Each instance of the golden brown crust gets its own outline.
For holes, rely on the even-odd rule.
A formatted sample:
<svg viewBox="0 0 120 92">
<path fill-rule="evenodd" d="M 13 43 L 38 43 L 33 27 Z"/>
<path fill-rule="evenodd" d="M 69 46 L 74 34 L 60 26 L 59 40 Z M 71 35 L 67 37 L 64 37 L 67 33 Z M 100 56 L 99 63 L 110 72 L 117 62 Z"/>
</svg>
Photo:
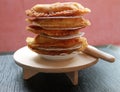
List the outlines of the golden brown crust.
<svg viewBox="0 0 120 92">
<path fill-rule="evenodd" d="M 30 22 L 29 23 L 37 25 L 43 28 L 43 29 L 47 28 L 51 29 L 50 28 L 56 29 L 54 28 L 59 28 L 57 29 L 62 28 L 83 28 L 89 25 L 90 25 L 90 21 L 86 19 L 82 18 L 84 17 L 78 17 L 74 18 L 70 17 L 72 18 L 49 18 L 45 19 L 31 18 L 26 19 L 26 21 Z"/>
<path fill-rule="evenodd" d="M 74 39 L 70 40 L 63 40 L 65 41 L 61 40 L 60 41 L 56 40 L 52 40 L 52 39 L 47 40 L 41 37 L 40 39 L 42 40 L 38 41 L 38 39 L 36 42 L 35 38 L 33 42 L 29 40 L 29 37 L 27 40 L 28 44 L 34 45 L 32 46 L 36 47 L 40 47 L 49 48 L 53 47 L 60 48 L 68 48 L 73 46 L 77 44 L 80 44 L 82 42 L 78 39 L 76 39 L 72 40 Z M 40 43 L 40 41 L 41 41 L 41 42 Z M 30 42 L 31 42 L 32 43 L 30 43 Z"/>
<path fill-rule="evenodd" d="M 30 45 L 27 46 L 33 51 L 39 54 L 50 55 L 59 55 L 64 53 L 69 54 L 75 51 L 79 51 L 79 49 L 69 50 L 65 50 L 57 51 L 53 51 L 43 50 L 36 48 L 35 48 Z"/>
<path fill-rule="evenodd" d="M 87 42 L 86 38 L 83 37 L 79 38 L 80 43 L 79 41 L 79 43 L 81 46 L 80 48 L 74 48 L 70 50 L 67 50 L 68 48 L 72 47 L 77 44 L 79 44 L 77 43 L 73 43 L 75 44 L 73 45 L 71 40 L 70 42 L 70 40 L 66 42 L 66 43 L 62 41 L 60 44 L 60 41 L 58 45 L 58 41 L 56 45 L 55 43 L 53 47 L 53 44 L 52 47 L 51 46 L 51 44 L 46 42 L 46 44 L 45 42 L 43 46 L 43 43 L 41 46 L 41 43 L 36 43 L 34 38 L 27 38 L 27 41 L 26 39 L 29 48 L 33 51 L 38 53 L 41 54 L 54 55 L 58 55 L 62 53 L 72 53 L 74 51 L 84 51 L 84 50 L 87 46 L 88 45 Z M 48 48 L 46 49 L 50 48 L 63 48 L 65 49 L 66 47 L 66 50 L 60 50 L 59 51 L 51 50 L 39 49 L 41 48 Z M 75 40 L 75 38 L 73 42 L 77 42 Z"/>
<path fill-rule="evenodd" d="M 87 45 L 87 41 L 85 37 L 76 38 L 64 40 L 60 40 L 52 39 L 40 36 L 40 35 L 36 36 L 35 38 L 27 37 L 26 42 L 31 45 L 35 47 L 52 48 L 50 47 L 61 48 L 67 48 L 72 47 L 78 44 L 82 44 Z"/>
<path fill-rule="evenodd" d="M 27 30 L 36 34 L 43 34 L 56 37 L 65 36 L 71 35 L 78 34 L 80 33 L 80 29 L 72 30 L 45 30 L 38 26 L 34 25 L 29 25 L 31 26 L 26 27 Z"/>
<path fill-rule="evenodd" d="M 75 2 L 63 2 L 65 3 L 60 3 L 46 4 L 38 4 L 34 6 L 29 10 L 26 10 L 26 14 L 29 16 L 34 17 L 48 17 L 49 15 L 49 17 L 53 16 L 51 17 L 56 16 L 79 16 L 87 13 L 91 11 L 89 10 L 91 9 L 85 8 L 80 4 Z"/>
<path fill-rule="evenodd" d="M 78 37 L 80 36 L 80 31 L 79 29 L 83 28 L 91 24 L 90 23 L 90 22 L 82 17 L 82 15 L 87 13 L 91 11 L 89 10 L 91 9 L 85 8 L 80 4 L 75 2 L 66 2 L 62 3 L 46 4 L 39 4 L 32 7 L 31 9 L 27 10 L 26 11 L 27 16 L 30 16 L 26 20 L 31 23 L 26 29 L 36 34 L 37 34 L 37 36 L 33 38 L 28 37 L 26 40 L 28 47 L 33 51 L 40 54 L 51 55 L 59 55 L 63 53 L 65 53 L 69 54 L 75 51 L 84 51 L 88 44 L 86 38 L 82 37 Z"/>
<path fill-rule="evenodd" d="M 40 35 L 37 35 L 34 40 L 34 43 L 39 44 L 39 46 L 44 47 L 53 47 L 64 48 L 68 48 L 81 43 L 81 39 L 79 38 L 75 38 L 63 40 L 54 39 L 45 37 Z"/>
</svg>

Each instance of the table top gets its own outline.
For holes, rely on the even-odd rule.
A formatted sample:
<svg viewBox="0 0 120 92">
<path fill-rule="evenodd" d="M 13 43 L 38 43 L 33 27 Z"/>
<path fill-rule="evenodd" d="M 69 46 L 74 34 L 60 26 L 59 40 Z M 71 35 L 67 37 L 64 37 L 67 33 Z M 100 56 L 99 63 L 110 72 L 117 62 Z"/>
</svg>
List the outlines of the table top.
<svg viewBox="0 0 120 92">
<path fill-rule="evenodd" d="M 93 66 L 89 67 L 90 68 L 84 69 L 79 71 L 79 81 L 77 86 L 73 86 L 69 79 L 67 77 L 64 73 L 40 73 L 27 80 L 23 80 L 22 76 L 23 74 L 22 68 L 16 64 L 13 58 L 13 53 L 1 53 L 0 56 L 0 92 L 57 92 L 55 91 L 60 92 L 119 92 L 120 90 L 120 67 L 119 69 L 120 63 L 120 48 L 116 46 L 111 45 L 108 45 L 104 46 L 98 46 L 97 48 L 101 50 L 111 54 L 114 56 L 115 56 L 116 60 L 114 63 L 110 63 L 100 59 L 98 63 Z"/>
</svg>

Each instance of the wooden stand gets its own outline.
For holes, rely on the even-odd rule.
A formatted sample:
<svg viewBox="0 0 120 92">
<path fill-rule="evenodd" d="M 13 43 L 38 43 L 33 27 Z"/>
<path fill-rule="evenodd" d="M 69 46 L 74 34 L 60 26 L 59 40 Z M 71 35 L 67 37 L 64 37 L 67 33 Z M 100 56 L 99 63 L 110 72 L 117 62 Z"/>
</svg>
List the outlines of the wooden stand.
<svg viewBox="0 0 120 92">
<path fill-rule="evenodd" d="M 98 61 L 98 59 L 94 57 L 90 56 L 86 54 L 82 53 L 73 58 L 68 60 L 56 61 L 55 60 L 53 61 L 44 59 L 38 54 L 32 51 L 26 46 L 22 48 L 21 48 L 15 52 L 13 57 L 14 57 L 16 64 L 17 64 L 23 68 L 23 74 L 24 72 L 23 77 L 24 79 L 28 79 L 36 74 L 41 72 L 48 73 L 65 73 L 68 77 L 72 81 L 73 85 L 77 85 L 78 83 L 78 72 L 79 70 L 87 68 L 97 63 Z"/>
</svg>

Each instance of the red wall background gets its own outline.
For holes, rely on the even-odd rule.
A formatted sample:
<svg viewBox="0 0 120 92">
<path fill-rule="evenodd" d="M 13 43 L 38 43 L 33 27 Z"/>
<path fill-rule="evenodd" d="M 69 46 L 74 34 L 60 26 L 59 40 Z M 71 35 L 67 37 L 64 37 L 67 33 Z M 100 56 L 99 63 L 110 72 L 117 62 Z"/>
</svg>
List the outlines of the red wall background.
<svg viewBox="0 0 120 92">
<path fill-rule="evenodd" d="M 79 2 L 83 5 L 91 9 L 92 12 L 86 15 L 85 17 L 89 19 L 91 21 L 92 25 L 86 28 L 81 30 L 82 31 L 86 32 L 85 36 L 88 40 L 88 43 L 92 45 L 102 45 L 109 44 L 120 45 L 120 37 L 119 39 L 120 33 L 120 0 L 74 0 L 75 2 Z M 27 36 L 33 36 L 35 35 L 25 30 L 25 26 L 27 26 L 27 24 L 25 21 L 26 16 L 25 14 L 25 10 L 30 8 L 34 5 L 38 3 L 49 3 L 60 2 L 71 1 L 69 0 L 0 0 L 0 52 L 7 51 L 14 51 L 25 45 L 27 45 L 26 44 L 25 40 Z"/>
</svg>

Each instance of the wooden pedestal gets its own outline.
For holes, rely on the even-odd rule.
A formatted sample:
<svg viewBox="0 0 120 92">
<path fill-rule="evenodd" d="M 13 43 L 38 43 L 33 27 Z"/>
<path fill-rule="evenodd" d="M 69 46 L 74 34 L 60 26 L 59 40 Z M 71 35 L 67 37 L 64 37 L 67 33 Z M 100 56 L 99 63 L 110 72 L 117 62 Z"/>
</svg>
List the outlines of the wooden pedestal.
<svg viewBox="0 0 120 92">
<path fill-rule="evenodd" d="M 98 59 L 83 53 L 81 53 L 75 57 L 71 59 L 58 61 L 57 59 L 57 61 L 53 60 L 55 61 L 44 59 L 38 54 L 32 51 L 26 46 L 22 48 L 21 48 L 15 52 L 13 57 L 14 57 L 16 64 L 17 64 L 23 68 L 23 74 L 24 72 L 23 77 L 24 79 L 28 79 L 36 74 L 41 72 L 48 73 L 65 73 L 68 77 L 72 81 L 73 85 L 77 85 L 78 83 L 78 72 L 79 70 L 87 68 L 97 63 L 98 61 Z"/>
</svg>

